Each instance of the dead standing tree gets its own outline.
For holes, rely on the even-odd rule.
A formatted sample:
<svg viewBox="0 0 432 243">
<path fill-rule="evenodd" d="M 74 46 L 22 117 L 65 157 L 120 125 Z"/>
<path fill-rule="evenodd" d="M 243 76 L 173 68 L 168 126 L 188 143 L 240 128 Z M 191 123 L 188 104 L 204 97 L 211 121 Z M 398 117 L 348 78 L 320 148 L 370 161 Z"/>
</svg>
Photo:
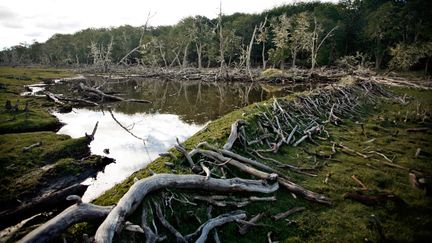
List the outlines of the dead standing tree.
<svg viewBox="0 0 432 243">
<path fill-rule="evenodd" d="M 250 68 L 251 64 L 250 62 L 252 49 L 255 38 L 256 33 L 257 29 L 257 26 L 255 26 L 254 29 L 249 45 L 247 48 L 246 65 L 246 69 L 248 73 L 251 80 L 253 79 L 252 74 Z"/>
<path fill-rule="evenodd" d="M 312 74 L 314 70 L 316 64 L 318 53 L 320 49 L 325 41 L 327 39 L 332 36 L 332 33 L 339 27 L 337 26 L 333 27 L 321 40 L 320 38 L 320 34 L 324 31 L 320 24 L 318 22 L 316 17 L 314 15 L 314 29 L 312 33 L 312 38 L 310 39 L 310 43 L 309 45 L 310 49 L 311 61 L 311 65 L 310 74 Z"/>
<path fill-rule="evenodd" d="M 219 31 L 219 56 L 220 66 L 219 75 L 217 76 L 222 77 L 222 76 L 226 77 L 228 76 L 226 63 L 225 62 L 225 41 L 223 32 L 222 19 L 222 3 L 220 3 L 219 13 L 218 18 L 218 22 L 217 26 Z"/>
<path fill-rule="evenodd" d="M 140 49 L 143 43 L 142 43 L 145 32 L 146 32 L 149 20 L 153 17 L 151 14 L 151 12 L 149 12 L 147 16 L 146 22 L 142 28 L 142 30 L 139 42 L 137 46 L 131 50 L 124 56 L 120 60 L 117 64 L 118 65 L 124 64 L 127 65 L 127 64 L 125 61 L 129 56 Z"/>
</svg>

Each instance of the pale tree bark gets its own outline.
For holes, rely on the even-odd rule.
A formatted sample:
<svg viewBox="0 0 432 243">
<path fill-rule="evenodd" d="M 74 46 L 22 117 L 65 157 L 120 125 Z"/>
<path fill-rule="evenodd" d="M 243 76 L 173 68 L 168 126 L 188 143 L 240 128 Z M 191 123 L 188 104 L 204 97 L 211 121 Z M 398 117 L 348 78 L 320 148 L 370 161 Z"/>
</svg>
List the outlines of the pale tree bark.
<svg viewBox="0 0 432 243">
<path fill-rule="evenodd" d="M 261 52 L 262 58 L 262 67 L 264 71 L 266 68 L 267 61 L 265 57 L 265 52 L 266 44 L 268 37 L 268 28 L 266 27 L 267 19 L 268 16 L 266 16 L 264 22 L 261 22 L 259 27 L 258 30 L 257 42 L 260 43 L 262 43 L 262 54 Z"/>
<path fill-rule="evenodd" d="M 203 44 L 201 43 L 195 43 L 196 47 L 198 63 L 198 68 L 201 69 L 202 67 L 202 54 Z"/>
<path fill-rule="evenodd" d="M 316 17 L 314 17 L 314 30 L 312 34 L 311 53 L 311 65 L 310 74 L 313 72 L 316 64 L 317 58 L 318 53 L 321 47 L 327 38 L 331 37 L 332 33 L 339 27 L 337 26 L 333 27 L 320 41 L 319 36 L 322 31 L 317 21 Z"/>
<path fill-rule="evenodd" d="M 122 64 L 126 64 L 125 61 L 129 56 L 140 49 L 142 44 L 142 40 L 145 33 L 146 32 L 149 20 L 153 17 L 151 14 L 151 12 L 149 12 L 147 16 L 147 18 L 144 26 L 143 27 L 138 45 L 127 53 L 125 56 L 123 56 L 117 64 L 118 65 Z"/>
<path fill-rule="evenodd" d="M 109 213 L 112 210 L 113 206 L 100 206 L 87 203 L 83 203 L 79 200 L 76 204 L 71 206 L 52 219 L 37 228 L 28 234 L 17 242 L 24 243 L 47 242 L 52 240 L 62 232 L 75 223 L 101 219 L 105 218 Z M 80 197 L 74 196 L 69 196 L 68 198 L 78 198 Z"/>
<path fill-rule="evenodd" d="M 247 51 L 246 64 L 246 68 L 249 75 L 252 80 L 252 74 L 250 68 L 251 64 L 250 63 L 251 54 L 253 45 L 255 39 L 255 35 L 256 33 L 257 27 L 255 26 L 250 42 Z"/>
<path fill-rule="evenodd" d="M 224 52 L 225 52 L 225 42 L 223 34 L 222 17 L 222 3 L 220 3 L 220 10 L 218 18 L 219 36 L 219 43 L 220 61 L 220 70 L 219 75 L 221 76 L 222 72 L 226 74 L 226 68 Z"/>
<path fill-rule="evenodd" d="M 148 194 L 153 191 L 164 188 L 170 187 L 184 189 L 199 189 L 211 191 L 228 192 L 248 192 L 271 193 L 278 189 L 278 183 L 270 184 L 264 183 L 260 180 L 249 180 L 237 178 L 229 179 L 216 179 L 198 175 L 184 175 L 162 174 L 156 174 L 151 177 L 145 178 L 136 182 L 120 200 L 96 231 L 95 240 L 96 242 L 101 243 L 112 242 L 115 233 L 120 231 L 125 220 L 125 217 L 133 213 Z"/>
<path fill-rule="evenodd" d="M 184 48 L 183 56 L 182 67 L 185 68 L 186 68 L 188 64 L 187 60 L 188 50 L 190 43 L 190 42 L 188 39 L 187 42 Z"/>
<path fill-rule="evenodd" d="M 294 49 L 290 52 L 292 52 L 292 68 L 295 68 L 296 66 L 296 61 L 297 51 L 298 50 Z"/>
<path fill-rule="evenodd" d="M 162 48 L 162 46 L 163 48 L 162 43 L 158 42 L 158 47 L 161 57 L 163 60 L 165 67 L 168 67 L 167 62 L 165 57 L 165 53 Z"/>
</svg>

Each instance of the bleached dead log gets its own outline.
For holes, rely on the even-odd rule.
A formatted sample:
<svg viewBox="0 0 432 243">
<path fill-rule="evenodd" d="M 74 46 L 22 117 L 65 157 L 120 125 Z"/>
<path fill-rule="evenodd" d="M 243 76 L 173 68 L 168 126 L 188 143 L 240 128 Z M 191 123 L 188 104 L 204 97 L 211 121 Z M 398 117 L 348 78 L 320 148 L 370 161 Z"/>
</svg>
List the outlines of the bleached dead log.
<svg viewBox="0 0 432 243">
<path fill-rule="evenodd" d="M 223 147 L 223 149 L 228 150 L 230 150 L 234 144 L 238 137 L 238 128 L 241 126 L 246 124 L 247 123 L 243 120 L 236 120 L 231 126 L 231 132 L 228 138 L 226 143 Z"/>
<path fill-rule="evenodd" d="M 304 211 L 306 209 L 303 207 L 295 207 L 285 212 L 277 214 L 277 215 L 272 216 L 272 219 L 276 221 L 284 218 L 288 217 L 288 216 L 298 212 Z"/>
<path fill-rule="evenodd" d="M 41 146 L 42 144 L 42 142 L 38 141 L 40 142 L 35 143 L 25 147 L 23 147 L 22 152 L 26 152 L 31 150 L 32 148 Z"/>
<path fill-rule="evenodd" d="M 238 210 L 240 211 L 234 211 L 229 213 L 223 214 L 209 220 L 198 228 L 195 232 L 191 234 L 186 236 L 186 239 L 191 240 L 193 239 L 200 234 L 199 238 L 194 242 L 199 243 L 204 243 L 206 240 L 210 231 L 214 228 L 222 225 L 227 223 L 239 220 L 244 220 L 246 217 L 246 213 L 243 211 Z"/>
<path fill-rule="evenodd" d="M 177 150 L 184 155 L 186 159 L 189 164 L 189 165 L 192 169 L 195 165 L 195 164 L 191 157 L 187 151 L 180 143 L 177 138 L 177 143 L 179 144 L 173 146 L 177 149 L 175 150 Z"/>
<path fill-rule="evenodd" d="M 267 173 L 246 165 L 236 160 L 225 157 L 223 155 L 216 152 L 207 150 L 197 149 L 197 152 L 207 157 L 215 158 L 221 162 L 225 162 L 241 170 L 242 171 L 259 178 L 269 180 L 267 179 L 272 178 L 272 174 Z M 313 192 L 302 187 L 284 178 L 279 178 L 276 179 L 280 184 L 290 191 L 294 193 L 298 194 L 309 200 L 325 204 L 331 204 L 330 199 L 320 194 Z"/>
<path fill-rule="evenodd" d="M 239 228 L 239 234 L 241 235 L 245 235 L 248 231 L 252 224 L 256 224 L 264 215 L 264 213 L 260 213 L 252 217 L 248 222 L 247 220 L 248 224 L 245 224 Z"/>
<path fill-rule="evenodd" d="M 144 234 L 145 233 L 143 229 L 138 225 L 132 224 L 132 223 L 128 221 L 126 222 L 125 223 L 125 227 L 124 229 L 131 232 L 135 232 Z"/>
<path fill-rule="evenodd" d="M 56 103 L 62 106 L 64 106 L 67 104 L 64 102 L 63 101 L 75 103 L 86 105 L 95 106 L 96 106 L 100 105 L 94 102 L 83 99 L 77 98 L 71 98 L 60 96 L 56 94 L 52 93 L 48 91 L 44 91 L 44 93 L 48 98 L 52 100 Z"/>
<path fill-rule="evenodd" d="M 198 196 L 194 196 L 194 200 L 199 200 L 204 201 L 212 205 L 214 205 L 220 207 L 225 207 L 229 205 L 238 207 L 239 208 L 246 206 L 251 202 L 246 199 L 235 201 L 228 201 L 224 199 L 229 199 L 229 197 L 227 196 L 217 196 L 219 195 L 211 196 L 202 196 L 196 195 Z"/>
<path fill-rule="evenodd" d="M 79 203 L 71 206 L 55 217 L 44 224 L 40 226 L 28 234 L 18 242 L 22 243 L 26 242 L 30 242 L 34 243 L 39 242 L 46 242 L 53 239 L 70 226 L 76 223 L 81 222 L 92 220 L 101 219 L 105 218 L 109 213 L 112 210 L 113 206 L 99 206 L 87 203 Z"/>
<path fill-rule="evenodd" d="M 44 91 L 44 93 L 47 97 L 48 98 L 58 104 L 62 106 L 66 105 L 65 103 L 60 100 L 58 96 L 48 91 Z"/>
<path fill-rule="evenodd" d="M 115 207 L 98 229 L 95 236 L 95 240 L 99 243 L 106 242 L 111 242 L 115 233 L 120 231 L 125 219 L 125 217 L 133 213 L 148 193 L 160 189 L 169 187 L 187 189 L 198 189 L 210 191 L 229 192 L 251 192 L 270 193 L 275 191 L 279 188 L 277 183 L 271 184 L 267 184 L 257 180 L 247 180 L 238 178 L 228 179 L 216 179 L 210 178 L 206 181 L 204 176 L 196 175 L 184 175 L 162 174 L 157 174 L 150 177 L 140 180 L 134 184 L 124 196 L 123 196 Z"/>
<path fill-rule="evenodd" d="M 29 218 L 24 220 L 17 224 L 4 229 L 0 231 L 0 242 L 9 242 L 11 238 L 15 236 L 19 231 L 27 226 L 31 225 L 32 223 L 44 217 L 45 216 L 41 214 L 43 213 L 39 213 Z"/>
<path fill-rule="evenodd" d="M 209 149 L 222 154 L 223 155 L 251 165 L 256 167 L 267 172 L 272 173 L 278 174 L 280 177 L 287 178 L 285 175 L 278 171 L 270 167 L 255 160 L 248 158 L 245 157 L 231 151 L 219 149 L 211 145 L 206 142 L 202 142 L 196 147 L 205 147 Z M 301 172 L 300 168 L 297 167 L 292 165 L 287 164 L 283 164 L 285 168 L 288 168 L 292 170 L 297 172 Z"/>
<path fill-rule="evenodd" d="M 360 185 L 362 190 L 368 190 L 368 189 L 364 183 L 354 175 L 351 176 L 351 177 L 356 183 Z"/>
<path fill-rule="evenodd" d="M 200 165 L 203 171 L 205 172 L 206 176 L 206 181 L 209 177 L 210 179 L 211 174 L 210 169 L 206 166 L 205 166 L 203 162 L 200 162 Z"/>
<path fill-rule="evenodd" d="M 187 243 L 187 242 L 183 235 L 170 224 L 165 218 L 162 213 L 162 211 L 160 207 L 156 202 L 155 205 L 155 209 L 156 215 L 163 226 L 171 233 L 176 237 L 176 242 L 179 243 Z"/>
<path fill-rule="evenodd" d="M 118 96 L 107 94 L 103 92 L 98 89 L 90 87 L 87 86 L 82 83 L 80 83 L 80 88 L 85 91 L 93 93 L 98 95 L 102 98 L 111 100 L 116 101 L 123 101 L 141 103 L 152 103 L 151 101 L 140 99 L 126 99 Z"/>
<path fill-rule="evenodd" d="M 173 153 L 169 152 L 162 152 L 164 153 L 159 153 L 159 156 L 164 157 L 168 157 L 174 160 L 174 161 L 178 159 Z"/>
<path fill-rule="evenodd" d="M 0 215 L 1 220 L 0 223 L 0 228 L 2 228 L 13 225 L 21 221 L 38 213 L 44 212 L 46 210 L 52 210 L 58 208 L 62 209 L 67 207 L 71 205 L 71 203 L 65 200 L 67 196 L 72 194 L 81 195 L 84 193 L 88 186 L 80 184 L 76 184 L 69 187 L 63 189 L 43 196 L 32 201 L 19 206 L 19 207 L 6 211 L 1 212 Z"/>
<path fill-rule="evenodd" d="M 160 236 L 155 234 L 148 225 L 147 222 L 147 218 L 148 212 L 147 214 L 147 209 L 144 205 L 142 212 L 141 219 L 141 228 L 142 228 L 146 238 L 146 243 L 151 243 L 163 241 L 166 237 L 167 236 Z"/>
<path fill-rule="evenodd" d="M 218 232 L 217 233 L 217 229 L 214 229 L 213 232 L 213 239 L 215 243 L 221 243 Z M 213 207 L 211 206 L 212 205 L 208 206 L 207 211 L 207 215 L 209 221 L 212 217 L 212 215 L 211 215 Z"/>
</svg>

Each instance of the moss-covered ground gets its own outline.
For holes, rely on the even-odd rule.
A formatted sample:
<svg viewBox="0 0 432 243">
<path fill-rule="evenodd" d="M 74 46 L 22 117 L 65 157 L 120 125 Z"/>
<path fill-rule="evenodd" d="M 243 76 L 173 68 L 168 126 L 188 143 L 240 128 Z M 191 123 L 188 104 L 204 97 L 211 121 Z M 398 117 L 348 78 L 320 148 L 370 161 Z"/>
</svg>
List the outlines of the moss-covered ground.
<svg viewBox="0 0 432 243">
<path fill-rule="evenodd" d="M 432 91 L 385 87 L 390 91 L 403 97 L 406 93 L 406 103 L 401 103 L 391 99 L 383 99 L 375 105 L 365 105 L 361 114 L 338 125 L 329 125 L 325 127 L 331 135 L 327 140 L 317 140 L 319 145 L 304 143 L 296 148 L 283 146 L 278 154 L 265 153 L 265 155 L 283 162 L 314 169 L 318 176 L 312 177 L 283 171 L 295 182 L 313 191 L 321 193 L 331 198 L 332 206 L 322 205 L 296 197 L 283 188 L 276 192 L 277 201 L 273 202 L 252 203 L 244 208 L 249 217 L 261 212 L 267 214 L 260 223 L 265 226 L 254 227 L 243 237 L 237 233 L 238 225 L 232 223 L 221 227 L 218 231 L 223 242 L 267 242 L 267 233 L 272 232 L 271 239 L 286 242 L 333 242 L 390 241 L 403 242 L 426 241 L 432 239 L 432 199 L 424 190 L 413 187 L 408 178 L 409 171 L 385 165 L 386 159 L 377 153 L 385 154 L 394 164 L 422 172 L 427 183 L 431 183 L 432 167 L 432 123 L 431 119 L 432 105 Z M 183 144 L 189 149 L 203 141 L 222 147 L 229 133 L 231 124 L 237 119 L 245 119 L 253 126 L 257 103 L 243 109 L 235 111 L 211 123 L 203 130 L 189 139 Z M 193 232 L 203 221 L 207 220 L 205 204 L 192 205 L 175 201 L 171 203 L 172 208 L 165 206 L 165 213 L 169 221 L 184 234 Z M 164 165 L 170 158 L 158 158 L 146 168 L 139 171 L 95 200 L 96 204 L 106 205 L 115 204 L 133 183 L 134 178 L 143 178 L 149 176 L 151 171 L 158 173 L 171 173 L 171 169 Z M 390 193 L 402 199 L 398 201 L 389 200 L 379 202 L 371 206 L 344 197 L 345 193 L 358 191 L 360 186 L 351 178 L 354 174 L 369 190 L 360 192 L 367 195 Z M 299 206 L 306 207 L 305 211 L 275 222 L 270 216 Z M 125 232 L 121 235 L 127 241 L 145 241 L 142 235 Z M 332 151 L 333 142 L 342 145 L 369 157 L 365 158 L 347 150 L 338 148 L 334 155 Z M 194 202 L 190 191 L 173 190 L 164 194 L 174 193 L 179 199 L 189 195 L 189 201 Z M 237 209 L 234 207 L 214 208 L 213 216 Z M 181 161 L 175 161 L 177 173 L 191 173 L 185 166 L 180 165 Z M 73 228 L 71 232 L 79 232 L 83 229 L 92 230 L 82 225 Z M 140 224 L 140 216 L 138 212 L 130 221 Z M 426 128 L 419 132 L 409 132 L 408 128 Z M 150 196 L 150 200 L 160 200 L 160 194 Z M 422 150 L 416 158 L 415 154 L 418 148 Z M 170 234 L 159 227 L 159 230 L 169 236 Z M 180 156 L 176 151 L 172 151 L 175 155 Z"/>
<path fill-rule="evenodd" d="M 40 187 L 45 187 L 49 179 L 57 178 L 67 175 L 78 174 L 81 167 L 95 161 L 80 161 L 79 159 L 89 154 L 88 142 L 85 138 L 73 139 L 67 136 L 54 133 L 61 125 L 57 119 L 48 112 L 55 105 L 44 97 L 24 96 L 19 95 L 25 91 L 24 86 L 37 83 L 48 82 L 55 78 L 67 77 L 73 75 L 70 71 L 62 70 L 35 68 L 22 68 L 0 67 L 0 190 L 0 206 L 2 210 L 18 205 L 20 201 L 25 201 L 36 195 Z M 11 101 L 12 105 L 18 104 L 18 111 L 7 110 L 5 106 L 7 100 Z M 23 148 L 41 141 L 41 145 L 25 152 Z M 25 103 L 28 102 L 28 112 L 24 111 Z"/>
</svg>

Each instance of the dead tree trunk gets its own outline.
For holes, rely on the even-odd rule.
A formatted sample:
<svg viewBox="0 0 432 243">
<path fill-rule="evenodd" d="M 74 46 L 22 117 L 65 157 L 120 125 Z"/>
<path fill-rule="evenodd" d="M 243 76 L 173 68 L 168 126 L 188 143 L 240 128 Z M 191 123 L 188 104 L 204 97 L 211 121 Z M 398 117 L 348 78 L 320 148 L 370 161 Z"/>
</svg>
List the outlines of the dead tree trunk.
<svg viewBox="0 0 432 243">
<path fill-rule="evenodd" d="M 96 94 L 103 98 L 106 98 L 110 100 L 119 101 L 135 102 L 140 103 L 152 103 L 151 101 L 140 99 L 126 99 L 121 97 L 108 94 L 107 94 L 103 92 L 98 89 L 90 87 L 87 86 L 82 83 L 80 83 L 80 87 L 82 90 Z"/>
<path fill-rule="evenodd" d="M 198 63 L 198 68 L 201 69 L 202 67 L 202 51 L 203 47 L 202 43 L 197 43 L 195 44 L 198 57 L 197 55 Z"/>
<path fill-rule="evenodd" d="M 199 243 L 205 243 L 207 239 L 208 235 L 212 229 L 227 223 L 240 220 L 244 220 L 246 217 L 246 213 L 243 211 L 238 210 L 240 211 L 236 211 L 229 213 L 223 214 L 209 220 L 198 228 L 198 229 L 195 233 L 188 237 L 189 239 L 193 237 L 193 235 L 197 235 L 198 232 L 201 232 L 201 234 L 197 240 L 194 242 Z"/>
<path fill-rule="evenodd" d="M 257 31 L 257 26 L 255 26 L 250 42 L 247 51 L 246 64 L 246 68 L 249 75 L 252 81 L 252 74 L 250 68 L 251 64 L 250 63 L 251 54 L 253 45 L 255 39 L 256 29 Z"/>
<path fill-rule="evenodd" d="M 101 219 L 105 218 L 109 213 L 112 209 L 112 206 L 99 206 L 87 203 L 81 203 L 79 198 L 78 203 L 71 206 L 55 217 L 44 224 L 40 226 L 28 234 L 22 239 L 17 242 L 22 243 L 27 243 L 46 242 L 53 239 L 70 226 L 76 223 L 81 222 L 92 220 Z"/>
<path fill-rule="evenodd" d="M 88 187 L 87 185 L 76 184 L 61 190 L 52 193 L 41 197 L 30 202 L 20 206 L 14 209 L 0 213 L 0 218 L 2 219 L 0 222 L 0 228 L 4 228 L 15 224 L 31 216 L 46 210 L 52 210 L 58 208 L 63 209 L 72 204 L 64 199 L 69 195 L 73 194 L 78 195 L 82 195 Z"/>
<path fill-rule="evenodd" d="M 226 163 L 231 165 L 239 169 L 244 172 L 262 179 L 266 180 L 271 179 L 273 175 L 277 176 L 277 174 L 270 174 L 256 169 L 252 167 L 246 165 L 234 159 L 226 157 L 219 153 L 213 151 L 198 149 L 194 151 L 203 155 L 207 157 L 215 159 L 222 163 Z M 330 199 L 322 195 L 306 189 L 297 184 L 294 183 L 284 178 L 277 178 L 278 182 L 287 189 L 292 192 L 302 196 L 308 200 L 330 205 L 331 203 Z"/>
<path fill-rule="evenodd" d="M 111 242 L 115 233 L 120 231 L 124 222 L 125 217 L 133 213 L 143 200 L 147 194 L 153 191 L 164 188 L 169 187 L 188 189 L 199 189 L 211 191 L 228 192 L 251 192 L 270 193 L 275 191 L 279 188 L 277 183 L 270 185 L 258 180 L 247 180 L 238 178 L 228 179 L 218 179 L 208 178 L 207 181 L 205 176 L 193 175 L 158 174 L 141 180 L 140 180 L 133 185 L 129 190 L 119 201 L 115 207 L 98 229 L 95 236 L 95 240 L 99 243 L 106 242 Z"/>
<path fill-rule="evenodd" d="M 244 125 L 245 123 L 245 121 L 243 120 L 238 120 L 232 124 L 231 127 L 231 132 L 227 140 L 227 142 L 223 147 L 223 149 L 228 150 L 230 150 L 234 144 L 238 137 L 238 128 Z"/>
<path fill-rule="evenodd" d="M 190 42 L 189 40 L 185 46 L 184 50 L 183 55 L 182 67 L 185 68 L 186 68 L 188 64 L 187 60 L 188 50 Z"/>
</svg>

